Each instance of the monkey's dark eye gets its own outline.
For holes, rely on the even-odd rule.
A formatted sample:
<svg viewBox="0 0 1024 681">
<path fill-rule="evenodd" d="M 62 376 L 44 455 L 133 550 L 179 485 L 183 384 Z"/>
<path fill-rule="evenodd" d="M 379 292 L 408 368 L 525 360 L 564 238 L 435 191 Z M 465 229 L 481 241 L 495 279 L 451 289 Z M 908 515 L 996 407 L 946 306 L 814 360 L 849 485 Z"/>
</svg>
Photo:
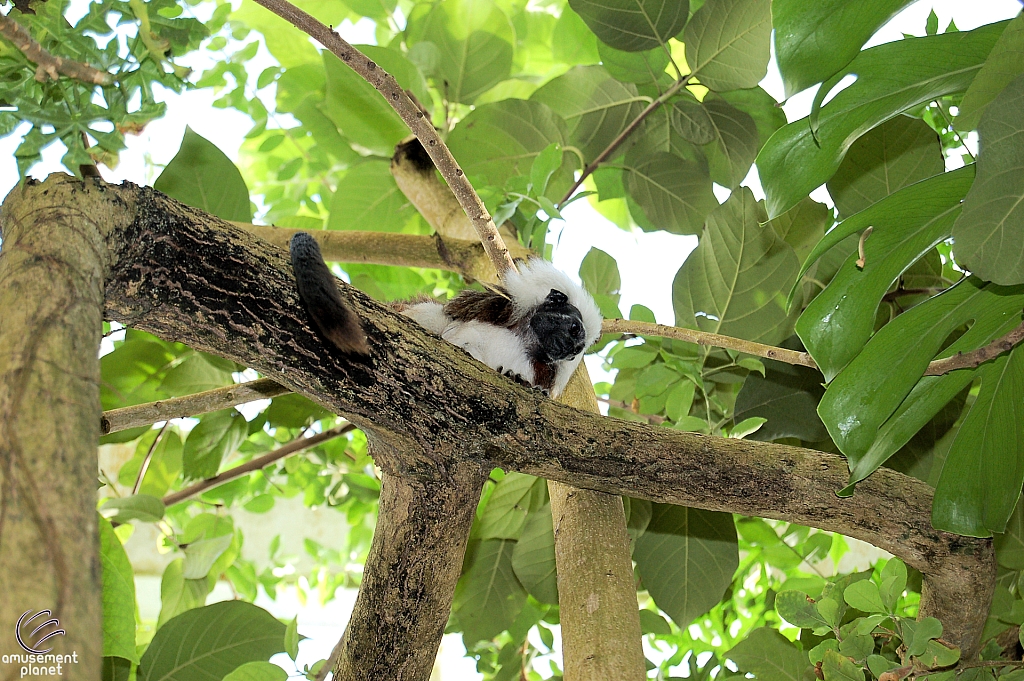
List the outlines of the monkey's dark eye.
<svg viewBox="0 0 1024 681">
<path fill-rule="evenodd" d="M 570 326 L 570 331 L 573 335 L 577 335 L 581 332 L 582 328 L 580 322 L 573 321 Z"/>
</svg>

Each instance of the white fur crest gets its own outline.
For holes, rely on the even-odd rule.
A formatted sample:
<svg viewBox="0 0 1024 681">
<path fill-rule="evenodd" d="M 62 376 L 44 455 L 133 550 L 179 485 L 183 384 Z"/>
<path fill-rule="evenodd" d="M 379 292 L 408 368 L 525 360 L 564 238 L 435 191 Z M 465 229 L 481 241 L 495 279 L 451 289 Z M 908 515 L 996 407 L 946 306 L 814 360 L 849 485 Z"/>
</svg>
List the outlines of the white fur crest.
<svg viewBox="0 0 1024 681">
<path fill-rule="evenodd" d="M 533 258 L 519 266 L 519 272 L 509 272 L 503 284 L 515 304 L 517 317 L 526 314 L 544 302 L 551 289 L 561 291 L 580 312 L 586 333 L 586 347 L 592 345 L 599 338 L 603 318 L 591 295 L 582 287 L 548 261 L 538 258 Z"/>
</svg>

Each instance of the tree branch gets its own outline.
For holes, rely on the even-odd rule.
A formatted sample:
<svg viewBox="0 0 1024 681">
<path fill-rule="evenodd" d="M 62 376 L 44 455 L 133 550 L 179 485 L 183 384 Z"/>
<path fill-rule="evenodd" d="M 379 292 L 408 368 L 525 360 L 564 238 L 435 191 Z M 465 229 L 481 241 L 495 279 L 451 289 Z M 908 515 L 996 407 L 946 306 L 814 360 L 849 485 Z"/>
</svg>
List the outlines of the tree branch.
<svg viewBox="0 0 1024 681">
<path fill-rule="evenodd" d="M 471 220 L 488 255 L 500 275 L 516 268 L 509 252 L 482 201 L 428 118 L 391 75 L 318 20 L 285 0 L 256 0 L 256 2 L 284 19 L 320 43 L 379 91 L 417 137 Z"/>
<path fill-rule="evenodd" d="M 924 375 L 929 376 L 937 376 L 956 370 L 964 368 L 975 368 L 983 363 L 1011 350 L 1024 340 L 1024 322 L 1022 324 L 1002 337 L 978 349 L 964 353 L 957 353 L 956 355 L 929 363 Z"/>
<path fill-rule="evenodd" d="M 21 223 L 58 243 L 65 235 L 45 234 L 49 214 L 83 214 L 73 227 L 80 231 L 98 231 L 106 238 L 110 261 L 106 298 L 107 318 L 241 362 L 343 415 L 365 432 L 388 475 L 451 478 L 462 464 L 500 467 L 603 492 L 695 507 L 797 522 L 859 538 L 895 554 L 926 575 L 921 610 L 942 620 L 948 639 L 969 653 L 976 650 L 994 585 L 995 565 L 991 541 L 940 532 L 930 525 L 932 491 L 926 484 L 885 468 L 859 484 L 854 499 L 838 499 L 833 492 L 847 485 L 848 467 L 841 456 L 782 445 L 704 436 L 584 413 L 546 399 L 514 383 L 349 286 L 342 286 L 367 333 L 372 355 L 358 361 L 335 352 L 312 330 L 295 291 L 290 265 L 283 253 L 245 232 L 146 188 L 80 182 L 56 175 L 42 185 L 30 181 L 10 194 L 3 207 L 4 229 Z"/>
<path fill-rule="evenodd" d="M 166 507 L 184 501 L 205 491 L 252 472 L 260 470 L 281 459 L 291 455 L 308 449 L 352 431 L 356 428 L 351 424 L 345 424 L 311 436 L 307 438 L 301 437 L 281 446 L 276 449 L 233 468 L 226 470 L 215 476 L 201 481 L 188 487 L 165 496 L 162 501 Z"/>
<path fill-rule="evenodd" d="M 215 411 L 258 400 L 271 398 L 291 392 L 289 389 L 269 379 L 264 378 L 246 383 L 228 386 L 185 396 L 106 411 L 102 414 L 100 428 L 102 433 L 106 434 L 148 425 L 176 418 L 182 418 Z"/>
<path fill-rule="evenodd" d="M 113 75 L 82 63 L 52 55 L 33 39 L 26 28 L 8 16 L 0 15 L 0 34 L 8 40 L 32 62 L 37 65 L 35 79 L 40 82 L 44 82 L 48 79 L 55 80 L 61 75 L 87 83 L 105 86 L 112 85 L 115 81 Z"/>
<path fill-rule="evenodd" d="M 650 114 L 681 89 L 689 82 L 691 75 L 679 79 L 661 95 L 640 112 L 637 116 L 591 163 L 586 166 L 580 176 L 561 199 L 558 204 L 564 203 L 570 199 L 575 191 L 582 185 L 586 178 L 594 172 L 636 129 L 646 118 Z"/>
</svg>

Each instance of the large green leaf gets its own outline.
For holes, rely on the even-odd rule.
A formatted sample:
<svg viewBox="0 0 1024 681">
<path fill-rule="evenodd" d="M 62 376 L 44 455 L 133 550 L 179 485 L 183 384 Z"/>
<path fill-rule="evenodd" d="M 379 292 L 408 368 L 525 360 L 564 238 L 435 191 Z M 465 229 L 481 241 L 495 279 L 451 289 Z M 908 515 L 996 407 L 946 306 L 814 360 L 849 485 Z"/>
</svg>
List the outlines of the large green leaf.
<svg viewBox="0 0 1024 681">
<path fill-rule="evenodd" d="M 512 555 L 512 566 L 516 576 L 529 593 L 540 602 L 554 604 L 558 604 L 558 597 L 553 528 L 550 506 L 546 505 L 529 514 L 521 536 L 514 547 Z"/>
<path fill-rule="evenodd" d="M 953 229 L 957 261 L 979 277 L 1003 285 L 1024 284 L 1024 168 L 1024 75 L 1020 75 L 987 107 L 979 125 L 981 153 L 978 158 L 977 178 L 965 200 L 963 210 Z"/>
<path fill-rule="evenodd" d="M 323 57 L 327 77 L 326 86 L 326 97 L 320 108 L 349 140 L 379 155 L 393 154 L 395 145 L 409 134 L 408 128 L 394 110 L 376 89 L 334 55 L 324 50 Z"/>
<path fill-rule="evenodd" d="M 512 554 L 516 541 L 491 539 L 471 542 L 467 554 L 469 568 L 460 578 L 455 594 L 453 608 L 467 644 L 492 638 L 512 625 L 526 602 L 526 592 L 515 576 L 512 565 Z"/>
<path fill-rule="evenodd" d="M 708 218 L 707 226 L 698 246 L 679 270 L 673 284 L 673 301 L 677 325 L 773 344 L 791 335 L 791 321 L 785 310 L 785 294 L 794 283 L 799 264 L 795 252 L 764 220 L 763 210 L 748 188 L 736 189 L 726 203 L 714 210 Z"/>
<path fill-rule="evenodd" d="M 758 171 L 765 190 L 768 214 L 774 217 L 786 211 L 811 191 L 833 177 L 850 145 L 865 132 L 909 108 L 947 94 L 963 91 L 969 86 L 1004 27 L 1006 22 L 984 26 L 972 31 L 906 39 L 862 51 L 845 69 L 830 80 L 830 84 L 848 73 L 857 74 L 857 81 L 840 92 L 820 110 L 816 140 L 808 120 L 793 122 L 780 129 L 762 149 L 757 158 Z M 823 85 L 819 93 L 824 97 L 832 88 Z"/>
<path fill-rule="evenodd" d="M 390 171 L 390 162 L 383 160 L 367 160 L 349 169 L 339 182 L 331 202 L 327 228 L 334 230 L 356 230 L 390 232 L 401 232 L 412 215 L 412 208 L 405 196 L 398 187 Z"/>
<path fill-rule="evenodd" d="M 124 658 L 137 664 L 139 660 L 136 648 L 135 595 L 134 574 L 125 550 L 108 520 L 99 516 L 100 556 L 102 568 L 103 602 L 103 655 Z"/>
<path fill-rule="evenodd" d="M 751 632 L 748 636 L 729 651 L 725 656 L 734 661 L 742 672 L 751 672 L 758 681 L 810 681 L 813 677 L 813 668 L 806 653 L 775 630 L 767 627 L 761 627 Z"/>
<path fill-rule="evenodd" d="M 816 411 L 818 403 L 824 393 L 819 372 L 805 367 L 795 366 L 771 360 L 762 360 L 765 368 L 764 377 L 754 370 L 748 374 L 736 398 L 734 420 L 738 423 L 747 418 L 758 417 L 768 418 L 767 422 L 746 439 L 770 441 L 776 439 L 794 437 L 806 442 L 818 442 L 826 439 L 828 434 Z"/>
<path fill-rule="evenodd" d="M 951 333 L 965 323 L 974 321 L 974 328 L 941 354 L 974 349 L 982 345 L 1007 322 L 1007 317 L 1024 302 L 1018 291 L 1005 289 L 970 278 L 904 313 L 878 331 L 860 354 L 831 382 L 817 409 L 837 445 L 850 460 L 854 480 L 862 479 L 882 462 L 881 456 L 887 450 L 886 459 L 914 434 L 909 425 L 915 422 L 918 430 L 969 381 L 970 371 L 959 371 L 953 376 L 927 379 L 935 395 L 917 395 L 897 414 L 898 409 L 921 378 L 928 363 L 934 359 Z M 893 414 L 904 420 L 897 434 L 880 428 Z M 870 458 L 864 458 L 878 435 L 887 441 L 884 450 L 875 449 Z"/>
<path fill-rule="evenodd" d="M 248 189 L 238 169 L 219 148 L 186 126 L 181 146 L 174 157 L 153 184 L 154 188 L 194 208 L 198 208 L 225 220 L 247 222 L 252 219 Z"/>
<path fill-rule="evenodd" d="M 687 160 L 668 152 L 646 153 L 639 144 L 627 154 L 623 175 L 624 185 L 629 196 L 640 208 L 653 227 L 677 234 L 698 234 L 701 230 L 706 217 L 718 205 L 712 190 L 712 184 L 706 170 L 696 161 Z"/>
<path fill-rule="evenodd" d="M 158 628 L 163 626 L 166 622 L 186 611 L 203 606 L 211 588 L 208 578 L 184 580 L 183 573 L 184 559 L 178 558 L 169 563 L 165 569 L 161 579 L 161 608 L 157 623 Z"/>
<path fill-rule="evenodd" d="M 900 274 L 938 243 L 949 236 L 953 222 L 960 209 L 960 200 L 966 193 L 973 179 L 973 165 L 959 170 L 942 174 L 907 187 L 842 222 L 822 239 L 805 261 L 801 271 L 801 276 L 819 256 L 844 239 L 872 225 L 873 231 L 864 243 L 865 265 L 862 270 L 856 263 L 856 254 L 851 254 L 827 287 L 807 307 L 796 322 L 796 331 L 828 382 L 857 355 L 874 330 L 875 312 L 885 293 Z"/>
<path fill-rule="evenodd" d="M 679 627 L 684 628 L 695 618 L 717 604 L 730 584 L 738 564 L 738 552 L 735 526 L 731 514 L 700 510 L 665 504 L 653 504 L 653 514 L 644 534 L 637 539 L 634 554 L 642 582 L 659 608 L 671 617 Z"/>
<path fill-rule="evenodd" d="M 895 454 L 960 392 L 974 380 L 975 372 L 961 370 L 940 376 L 927 376 L 916 382 L 893 414 L 886 419 L 866 451 L 851 450 L 845 453 L 850 462 L 850 482 L 856 482 L 865 478 Z M 1005 289 L 991 284 L 982 286 L 974 279 L 958 286 L 977 289 L 975 304 L 968 309 L 973 323 L 966 333 L 939 353 L 940 358 L 976 349 L 1007 333 L 1019 323 L 1021 310 L 1024 306 L 1024 293 L 1019 288 Z M 888 366 L 893 348 L 876 342 L 872 339 L 855 361 L 866 367 Z M 914 318 L 901 314 L 889 326 L 893 327 L 892 343 L 896 346 L 905 345 L 907 335 L 916 331 L 903 328 Z M 931 311 L 943 304 L 940 295 L 919 305 L 927 328 L 933 316 L 937 317 L 938 311 Z M 846 388 L 860 392 L 863 386 L 848 384 Z M 906 386 L 899 386 L 894 389 L 904 390 Z"/>
<path fill-rule="evenodd" d="M 819 0 L 813 3 L 802 0 L 773 0 L 771 9 L 775 33 L 775 44 L 777 59 L 784 84 L 786 98 L 828 78 L 843 68 L 855 57 L 872 34 L 905 6 L 914 0 L 868 0 L 861 2 L 849 2 L 845 0 Z"/>
<path fill-rule="evenodd" d="M 980 367 L 977 373 L 981 380 L 981 390 L 966 416 L 946 457 L 933 500 L 932 523 L 938 529 L 970 536 L 988 536 L 993 532 L 1003 532 L 1020 494 L 1024 475 L 1024 347 L 1018 346 L 1009 353 L 1005 353 Z"/>
<path fill-rule="evenodd" d="M 600 40 L 617 49 L 632 52 L 647 50 L 663 45 L 683 29 L 689 16 L 689 0 L 570 0 L 569 6 L 579 14 Z"/>
<path fill-rule="evenodd" d="M 539 503 L 543 503 L 543 481 L 536 477 L 514 472 L 510 472 L 495 486 L 479 519 L 479 524 L 474 530 L 474 536 L 481 539 L 518 539 L 524 528 L 528 513 L 536 509 Z"/>
<path fill-rule="evenodd" d="M 937 133 L 921 120 L 903 116 L 897 116 L 864 134 L 853 143 L 835 174 L 827 183 L 828 190 L 842 218 L 851 216 L 904 187 L 942 172 L 944 168 L 943 156 Z"/>
<path fill-rule="evenodd" d="M 531 99 L 547 105 L 565 121 L 568 131 L 570 143 L 580 149 L 588 163 L 594 160 L 643 109 L 646 99 L 639 96 L 635 85 L 621 82 L 613 78 L 600 66 L 577 66 L 543 86 L 532 95 Z"/>
<path fill-rule="evenodd" d="M 230 409 L 211 413 L 203 416 L 198 425 L 190 431 L 183 450 L 183 472 L 187 479 L 203 479 L 215 476 L 224 458 L 235 452 L 248 435 L 247 425 L 244 417 L 234 409 Z"/>
<path fill-rule="evenodd" d="M 714 142 L 705 148 L 711 177 L 714 182 L 731 189 L 736 188 L 748 173 L 760 147 L 758 130 L 754 119 L 748 114 L 733 106 L 726 100 L 709 96 L 704 101 L 703 106 L 708 115 L 714 135 Z"/>
<path fill-rule="evenodd" d="M 448 139 L 448 146 L 470 178 L 479 186 L 489 185 L 501 188 L 509 178 L 518 175 L 529 175 L 534 160 L 550 143 L 566 144 L 568 136 L 564 120 L 546 105 L 538 101 L 511 99 L 479 106 L 458 124 Z M 564 153 L 563 169 L 568 167 L 573 161 Z"/>
<path fill-rule="evenodd" d="M 1019 15 L 1009 23 L 990 53 L 984 65 L 971 84 L 963 98 L 955 124 L 958 129 L 971 129 L 977 126 L 986 107 L 1008 84 L 1024 71 L 1024 15 Z"/>
<path fill-rule="evenodd" d="M 802 265 L 814 247 L 824 236 L 826 227 L 831 225 L 832 213 L 828 207 L 809 198 L 804 199 L 794 207 L 785 213 L 773 219 L 770 223 L 777 233 L 788 243 L 793 247 Z"/>
<path fill-rule="evenodd" d="M 753 118 L 757 127 L 759 136 L 759 148 L 764 145 L 776 131 L 787 123 L 786 115 L 779 103 L 761 87 L 756 87 L 747 89 L 731 90 L 717 95 Z"/>
<path fill-rule="evenodd" d="M 252 661 L 244 664 L 238 667 L 224 677 L 223 681 L 287 681 L 288 675 L 286 671 L 281 667 L 272 663 L 263 661 Z"/>
<path fill-rule="evenodd" d="M 598 40 L 597 47 L 601 63 L 608 73 L 618 80 L 626 82 L 641 84 L 663 83 L 672 79 L 665 70 L 670 62 L 669 53 L 662 46 L 639 52 L 627 52 L 615 49 Z"/>
<path fill-rule="evenodd" d="M 554 59 L 567 64 L 596 64 L 602 60 L 598 52 L 598 42 L 595 35 L 589 29 L 579 15 L 570 8 L 565 5 L 554 27 L 551 40 L 551 48 Z"/>
<path fill-rule="evenodd" d="M 411 55 L 425 73 L 433 78 L 437 87 L 449 101 L 471 104 L 476 97 L 508 77 L 512 67 L 515 36 L 513 27 L 500 7 L 489 0 L 448 0 L 437 4 L 422 3 L 416 6 L 409 16 L 406 37 L 411 49 Z"/>
<path fill-rule="evenodd" d="M 285 626 L 265 610 L 249 603 L 235 600 L 221 602 L 184 612 L 160 627 L 142 658 L 138 671 L 138 681 L 194 681 L 198 679 L 220 679 L 245 663 L 256 661 L 267 661 L 273 655 L 284 651 Z"/>
<path fill-rule="evenodd" d="M 686 26 L 683 37 L 687 62 L 693 73 L 703 85 L 717 92 L 755 87 L 766 74 L 769 57 L 772 26 L 770 4 L 761 0 L 707 0 Z"/>
</svg>

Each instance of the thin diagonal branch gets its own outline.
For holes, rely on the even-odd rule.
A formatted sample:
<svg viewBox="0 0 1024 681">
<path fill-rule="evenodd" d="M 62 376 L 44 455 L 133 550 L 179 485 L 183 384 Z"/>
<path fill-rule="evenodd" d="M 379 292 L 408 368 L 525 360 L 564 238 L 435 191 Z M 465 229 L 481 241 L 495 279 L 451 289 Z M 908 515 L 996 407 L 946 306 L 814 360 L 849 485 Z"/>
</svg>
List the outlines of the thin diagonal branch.
<svg viewBox="0 0 1024 681">
<path fill-rule="evenodd" d="M 354 430 L 355 426 L 351 424 L 344 424 L 307 438 L 298 438 L 268 453 L 225 471 L 212 478 L 206 479 L 179 491 L 166 495 L 163 499 L 165 506 L 170 506 L 192 497 L 212 488 L 252 472 L 260 470 L 281 459 L 291 455 L 305 450 Z"/>
<path fill-rule="evenodd" d="M 378 90 L 421 142 L 436 167 L 447 182 L 476 229 L 488 255 L 500 275 L 515 268 L 510 254 L 483 203 L 451 153 L 434 128 L 429 119 L 391 75 L 321 22 L 285 0 L 255 0 L 261 5 L 284 19 L 319 42 Z"/>
<path fill-rule="evenodd" d="M 964 368 L 976 368 L 981 364 L 1003 353 L 1011 350 L 1017 345 L 1024 341 L 1024 322 L 1021 325 L 998 339 L 978 349 L 965 353 L 959 353 L 953 356 L 931 362 L 925 372 L 925 376 L 937 376 L 956 370 Z"/>
<path fill-rule="evenodd" d="M 582 185 L 586 178 L 594 172 L 641 124 L 650 114 L 681 89 L 689 82 L 691 75 L 679 79 L 661 95 L 647 106 L 591 163 L 586 166 L 580 176 L 561 199 L 558 204 L 564 203 L 570 199 L 575 191 Z"/>
<path fill-rule="evenodd" d="M 16 21 L 7 16 L 0 15 L 0 34 L 24 54 L 27 59 L 37 65 L 35 80 L 44 83 L 47 79 L 56 80 L 62 75 L 82 82 L 100 85 L 112 85 L 115 81 L 113 75 L 85 64 L 51 54 L 32 38 L 27 29 Z"/>
</svg>

